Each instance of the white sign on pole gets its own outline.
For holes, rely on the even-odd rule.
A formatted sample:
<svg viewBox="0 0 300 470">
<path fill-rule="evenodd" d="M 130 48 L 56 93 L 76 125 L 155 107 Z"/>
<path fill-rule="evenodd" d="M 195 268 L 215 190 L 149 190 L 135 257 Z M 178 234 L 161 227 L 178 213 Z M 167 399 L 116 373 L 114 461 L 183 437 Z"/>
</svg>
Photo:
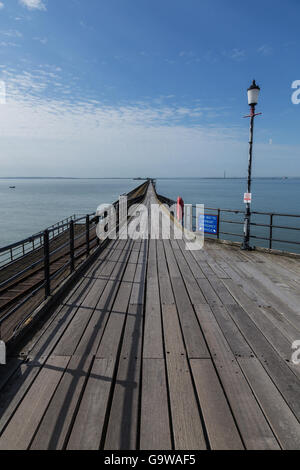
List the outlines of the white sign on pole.
<svg viewBox="0 0 300 470">
<path fill-rule="evenodd" d="M 244 203 L 251 203 L 252 201 L 252 194 L 250 193 L 245 193 L 244 196 Z"/>
</svg>

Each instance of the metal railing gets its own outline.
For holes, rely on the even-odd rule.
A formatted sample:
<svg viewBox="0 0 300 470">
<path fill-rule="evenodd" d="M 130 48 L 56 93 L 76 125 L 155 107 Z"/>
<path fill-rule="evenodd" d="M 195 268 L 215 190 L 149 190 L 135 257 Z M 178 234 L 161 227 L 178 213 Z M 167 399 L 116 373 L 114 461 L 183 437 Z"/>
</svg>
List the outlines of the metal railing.
<svg viewBox="0 0 300 470">
<path fill-rule="evenodd" d="M 28 294 L 23 292 L 19 301 L 13 300 L 12 305 L 5 309 L 1 308 L 3 315 L 0 319 L 0 340 L 7 341 L 13 337 L 32 315 L 35 309 L 46 299 L 50 297 L 60 282 L 71 274 L 103 244 L 96 234 L 96 228 L 100 217 L 93 213 L 80 217 L 72 216 L 63 223 L 56 224 L 40 233 L 18 243 L 21 246 L 29 240 L 40 240 L 41 252 L 36 260 L 7 278 L 0 283 L 0 300 L 3 292 L 13 285 L 31 278 L 31 284 Z M 127 194 L 128 200 L 128 208 L 139 202 L 143 199 L 149 183 L 147 182 Z M 25 315 L 21 315 L 21 319 L 15 323 L 11 320 L 35 296 L 39 295 L 33 306 L 29 308 Z M 63 237 L 62 242 L 52 249 L 58 229 L 67 236 Z M 113 204 L 116 211 L 117 222 L 115 227 L 117 234 L 119 227 L 118 223 L 119 217 L 119 200 Z M 1 249 L 2 254 L 12 247 L 11 246 Z M 34 280 L 35 273 L 39 275 Z"/>
<path fill-rule="evenodd" d="M 43 246 L 43 230 L 25 239 L 9 245 L 0 249 L 0 270 L 4 267 L 20 258 L 23 258 L 25 255 L 30 254 Z M 77 219 L 75 218 L 80 216 L 75 214 L 52 225 L 47 228 L 50 232 L 51 229 L 51 239 L 55 238 L 63 232 L 67 230 L 71 221 Z"/>
<path fill-rule="evenodd" d="M 289 252 L 291 247 L 296 252 L 300 252 L 300 215 L 292 214 L 275 213 L 253 211 L 250 225 L 251 228 L 250 237 L 254 242 L 258 242 L 259 245 L 269 249 L 283 249 Z M 209 213 L 218 215 L 219 225 L 219 229 L 216 235 L 217 239 L 221 236 L 243 239 L 244 215 L 244 211 L 240 210 L 233 210 L 210 208 L 205 208 Z M 228 228 L 232 226 L 237 226 L 241 229 L 233 232 Z M 288 225 L 288 220 L 294 220 L 296 225 Z M 236 214 L 234 220 L 229 218 L 228 214 Z M 282 224 L 279 220 L 283 220 Z M 193 219 L 196 220 L 196 215 Z"/>
<path fill-rule="evenodd" d="M 250 238 L 260 246 L 270 249 L 275 249 L 287 251 L 293 250 L 298 253 L 300 252 L 300 214 L 290 214 L 271 212 L 252 211 L 251 214 L 251 229 Z M 243 232 L 245 211 L 205 207 L 205 214 L 210 215 L 215 215 L 218 217 L 217 232 L 214 234 L 205 234 L 205 236 L 219 239 L 222 238 L 234 241 L 242 240 L 244 236 Z M 193 231 L 198 230 L 198 223 L 196 213 L 196 206 L 193 204 Z M 159 195 L 159 199 L 170 207 L 177 203 L 176 201 Z M 232 231 L 231 227 L 238 227 L 240 230 Z M 288 222 L 293 221 L 293 226 Z"/>
</svg>

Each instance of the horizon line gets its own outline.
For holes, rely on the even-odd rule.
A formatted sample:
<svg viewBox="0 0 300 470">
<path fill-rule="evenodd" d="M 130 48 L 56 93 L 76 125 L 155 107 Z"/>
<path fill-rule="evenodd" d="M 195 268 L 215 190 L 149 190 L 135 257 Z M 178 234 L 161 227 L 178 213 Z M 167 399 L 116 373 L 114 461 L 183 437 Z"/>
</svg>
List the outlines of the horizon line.
<svg viewBox="0 0 300 470">
<path fill-rule="evenodd" d="M 123 177 L 87 177 L 57 176 L 5 176 L 1 177 L 0 175 L 0 180 L 23 179 L 59 179 L 66 180 L 64 179 L 75 180 L 84 180 L 82 179 L 91 180 L 106 180 L 110 179 L 121 180 L 134 180 L 138 181 L 135 176 Z M 247 179 L 247 176 L 227 176 L 224 178 L 224 176 L 160 176 L 158 177 L 140 177 L 139 180 L 145 180 L 149 178 L 158 180 L 161 179 L 222 179 Z M 253 176 L 252 179 L 299 179 L 300 176 L 289 176 L 284 175 L 280 176 Z"/>
</svg>

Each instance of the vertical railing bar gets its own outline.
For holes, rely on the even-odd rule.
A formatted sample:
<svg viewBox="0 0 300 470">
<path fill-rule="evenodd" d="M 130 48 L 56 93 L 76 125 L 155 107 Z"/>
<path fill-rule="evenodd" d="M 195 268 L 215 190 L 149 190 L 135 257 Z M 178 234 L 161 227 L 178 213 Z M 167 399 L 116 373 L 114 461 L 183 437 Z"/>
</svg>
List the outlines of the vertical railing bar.
<svg viewBox="0 0 300 470">
<path fill-rule="evenodd" d="M 49 239 L 49 234 L 48 230 L 45 230 L 44 235 L 44 267 L 45 287 L 45 298 L 49 297 L 51 292 L 50 277 L 50 260 Z"/>
<path fill-rule="evenodd" d="M 87 257 L 89 256 L 90 252 L 90 235 L 89 230 L 90 220 L 89 215 L 86 215 L 86 251 Z"/>
<path fill-rule="evenodd" d="M 70 223 L 70 271 L 73 272 L 75 268 L 74 261 L 74 222 L 73 219 Z"/>
<path fill-rule="evenodd" d="M 272 245 L 273 229 L 273 214 L 270 214 L 270 224 L 269 241 L 269 249 L 272 249 Z"/>
</svg>

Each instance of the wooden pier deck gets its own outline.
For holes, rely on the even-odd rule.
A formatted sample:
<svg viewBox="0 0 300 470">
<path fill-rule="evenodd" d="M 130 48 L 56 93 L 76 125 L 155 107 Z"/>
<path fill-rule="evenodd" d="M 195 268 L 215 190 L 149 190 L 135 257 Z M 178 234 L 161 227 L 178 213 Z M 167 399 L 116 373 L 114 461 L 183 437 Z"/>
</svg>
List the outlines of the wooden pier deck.
<svg viewBox="0 0 300 470">
<path fill-rule="evenodd" d="M 113 240 L 38 331 L 28 341 L 19 355 L 10 359 L 8 365 L 0 368 L 0 449 L 148 449 L 152 450 L 167 449 L 300 449 L 300 367 L 291 362 L 292 342 L 300 339 L 300 262 L 296 259 L 257 252 L 242 252 L 236 247 L 209 242 L 199 251 L 186 251 L 182 240 Z M 151 184 L 145 202 L 149 204 L 156 198 Z"/>
</svg>

